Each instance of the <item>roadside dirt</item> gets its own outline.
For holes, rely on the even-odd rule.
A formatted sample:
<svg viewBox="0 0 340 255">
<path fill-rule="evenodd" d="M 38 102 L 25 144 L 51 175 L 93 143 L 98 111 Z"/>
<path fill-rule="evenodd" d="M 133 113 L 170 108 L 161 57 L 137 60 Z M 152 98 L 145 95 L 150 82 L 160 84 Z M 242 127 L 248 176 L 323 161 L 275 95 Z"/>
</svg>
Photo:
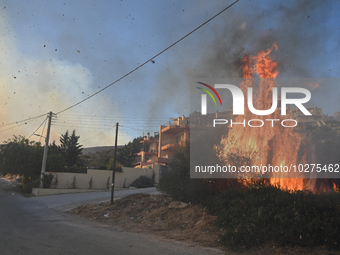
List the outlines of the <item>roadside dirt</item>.
<svg viewBox="0 0 340 255">
<path fill-rule="evenodd" d="M 301 247 L 276 247 L 273 245 L 268 245 L 264 247 L 258 247 L 250 250 L 239 252 L 233 252 L 219 245 L 219 238 L 223 230 L 219 229 L 215 224 L 216 217 L 208 214 L 205 209 L 201 207 L 172 200 L 168 195 L 134 194 L 115 201 L 113 205 L 108 202 L 104 203 L 84 205 L 79 207 L 69 212 L 77 215 L 115 227 L 121 227 L 129 231 L 138 232 L 145 232 L 163 236 L 167 238 L 182 241 L 188 241 L 204 247 L 214 247 L 228 254 L 248 254 L 252 255 L 263 254 L 293 254 L 291 255 L 309 254 L 322 255 L 320 254 L 338 255 L 340 252 L 330 251 L 325 247 L 314 248 L 312 249 Z"/>
<path fill-rule="evenodd" d="M 165 195 L 134 194 L 115 201 L 113 205 L 109 203 L 92 204 L 79 207 L 70 212 L 100 222 L 105 222 L 109 224 L 118 225 L 135 232 L 153 232 L 169 238 L 181 241 L 184 240 L 190 240 L 205 246 L 215 247 L 219 246 L 218 241 L 218 230 L 214 223 L 215 217 L 210 215 L 202 208 L 179 202 L 173 202 L 169 196 Z"/>
</svg>

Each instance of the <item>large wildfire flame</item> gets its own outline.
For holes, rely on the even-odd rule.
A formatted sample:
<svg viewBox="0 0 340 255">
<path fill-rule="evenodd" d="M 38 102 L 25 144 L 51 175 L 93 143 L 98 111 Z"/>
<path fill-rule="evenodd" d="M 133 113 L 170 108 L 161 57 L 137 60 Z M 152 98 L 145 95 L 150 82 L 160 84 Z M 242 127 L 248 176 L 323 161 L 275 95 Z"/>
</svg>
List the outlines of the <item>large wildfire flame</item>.
<svg viewBox="0 0 340 255">
<path fill-rule="evenodd" d="M 305 163 L 307 155 L 306 152 L 301 153 L 303 140 L 300 135 L 291 128 L 286 128 L 281 125 L 273 125 L 264 119 L 282 119 L 279 109 L 269 116 L 258 116 L 251 113 L 247 107 L 245 107 L 245 114 L 235 118 L 234 122 L 243 122 L 243 120 L 256 119 L 262 119 L 266 124 L 260 128 L 243 127 L 243 125 L 236 125 L 229 129 L 229 134 L 221 138 L 221 142 L 217 149 L 217 153 L 220 159 L 227 162 L 231 154 L 236 154 L 251 160 L 251 165 L 266 165 L 287 166 L 291 164 L 295 165 L 301 163 Z M 244 79 L 240 86 L 245 96 L 245 100 L 247 103 L 247 87 L 253 87 L 254 108 L 261 110 L 266 110 L 271 108 L 272 104 L 272 88 L 277 86 L 275 79 L 278 75 L 278 62 L 273 61 L 270 57 L 270 53 L 278 48 L 275 43 L 269 50 L 258 52 L 256 56 L 248 56 L 244 57 L 242 67 L 244 75 Z M 271 175 L 270 183 L 283 189 L 288 190 L 313 190 L 315 180 L 311 179 L 305 179 L 297 175 L 292 178 L 284 178 L 288 176 L 284 173 Z M 260 80 L 258 89 L 254 89 L 254 83 L 253 75 L 259 76 Z M 284 119 L 292 119 L 288 114 Z"/>
</svg>

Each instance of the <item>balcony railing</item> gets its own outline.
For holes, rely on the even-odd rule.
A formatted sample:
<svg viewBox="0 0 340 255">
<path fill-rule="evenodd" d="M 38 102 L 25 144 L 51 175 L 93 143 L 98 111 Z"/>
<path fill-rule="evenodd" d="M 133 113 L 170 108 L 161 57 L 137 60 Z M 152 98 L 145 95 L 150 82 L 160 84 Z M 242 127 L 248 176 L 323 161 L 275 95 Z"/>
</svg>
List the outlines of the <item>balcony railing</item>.
<svg viewBox="0 0 340 255">
<path fill-rule="evenodd" d="M 165 146 L 169 144 L 173 144 L 183 146 L 185 143 L 186 142 L 190 140 L 186 139 L 185 141 L 185 139 L 178 141 L 177 141 L 174 139 L 169 139 L 167 140 L 166 140 L 162 142 L 162 146 Z"/>
<path fill-rule="evenodd" d="M 181 120 L 171 120 L 162 125 L 162 128 L 164 128 L 168 126 L 175 125 L 175 126 L 184 125 L 188 125 L 189 127 L 190 123 L 190 120 L 188 119 L 184 119 L 186 120 L 179 119 Z"/>
<path fill-rule="evenodd" d="M 146 152 L 154 153 L 158 153 L 158 150 L 146 150 L 144 151 L 143 148 L 139 151 L 142 152 Z"/>
<path fill-rule="evenodd" d="M 175 139 L 170 139 L 166 140 L 162 142 L 162 146 L 165 146 L 169 144 L 175 144 Z"/>
</svg>

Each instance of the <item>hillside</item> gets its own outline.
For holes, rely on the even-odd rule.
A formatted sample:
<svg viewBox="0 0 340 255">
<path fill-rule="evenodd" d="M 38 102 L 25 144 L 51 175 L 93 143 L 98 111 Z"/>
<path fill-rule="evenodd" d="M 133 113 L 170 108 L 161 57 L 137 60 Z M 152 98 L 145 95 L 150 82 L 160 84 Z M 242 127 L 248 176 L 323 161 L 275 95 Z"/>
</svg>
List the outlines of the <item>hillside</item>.
<svg viewBox="0 0 340 255">
<path fill-rule="evenodd" d="M 98 147 L 93 147 L 83 148 L 82 152 L 84 155 L 92 153 L 100 152 L 102 151 L 114 149 L 114 146 L 96 146 Z M 122 145 L 116 147 L 119 149 L 125 147 Z"/>
</svg>

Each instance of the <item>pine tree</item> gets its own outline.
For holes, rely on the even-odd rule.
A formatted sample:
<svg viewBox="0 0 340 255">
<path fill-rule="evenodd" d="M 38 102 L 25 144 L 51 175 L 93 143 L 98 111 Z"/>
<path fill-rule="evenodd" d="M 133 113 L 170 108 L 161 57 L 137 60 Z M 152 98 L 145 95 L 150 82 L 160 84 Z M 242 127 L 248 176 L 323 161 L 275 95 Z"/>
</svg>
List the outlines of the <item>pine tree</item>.
<svg viewBox="0 0 340 255">
<path fill-rule="evenodd" d="M 72 133 L 70 136 L 67 130 L 66 133 L 60 137 L 61 149 L 62 153 L 65 158 L 67 167 L 68 166 L 75 166 L 79 160 L 79 156 L 82 152 L 82 145 L 78 144 L 79 136 L 76 136 L 75 131 L 74 129 Z"/>
</svg>

